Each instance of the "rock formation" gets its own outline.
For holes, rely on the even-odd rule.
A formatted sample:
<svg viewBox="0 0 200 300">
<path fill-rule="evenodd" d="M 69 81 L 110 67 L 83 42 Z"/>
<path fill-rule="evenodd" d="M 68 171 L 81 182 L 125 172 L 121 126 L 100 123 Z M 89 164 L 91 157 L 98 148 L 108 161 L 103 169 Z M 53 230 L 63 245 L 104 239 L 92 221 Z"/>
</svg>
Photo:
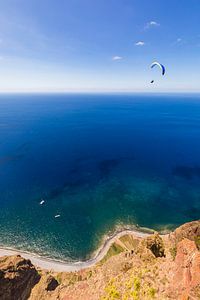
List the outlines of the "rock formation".
<svg viewBox="0 0 200 300">
<path fill-rule="evenodd" d="M 25 259 L 20 256 L 12 256 L 8 257 L 4 256 L 5 257 L 0 257 L 0 300 L 25 300 L 29 298 L 32 289 L 39 281 L 40 277 L 38 273 L 35 268 L 30 261 Z"/>
</svg>

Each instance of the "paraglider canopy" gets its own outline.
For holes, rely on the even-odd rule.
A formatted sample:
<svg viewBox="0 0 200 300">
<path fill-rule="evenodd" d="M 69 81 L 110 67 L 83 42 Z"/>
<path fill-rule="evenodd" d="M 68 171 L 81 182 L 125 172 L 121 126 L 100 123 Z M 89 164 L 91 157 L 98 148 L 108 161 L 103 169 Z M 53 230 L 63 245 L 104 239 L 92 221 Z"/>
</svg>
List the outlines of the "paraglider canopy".
<svg viewBox="0 0 200 300">
<path fill-rule="evenodd" d="M 157 66 L 161 69 L 162 73 L 163 76 L 165 73 L 165 67 L 161 64 L 158 62 L 154 62 L 151 64 L 151 68 L 155 68 L 153 67 Z"/>
</svg>

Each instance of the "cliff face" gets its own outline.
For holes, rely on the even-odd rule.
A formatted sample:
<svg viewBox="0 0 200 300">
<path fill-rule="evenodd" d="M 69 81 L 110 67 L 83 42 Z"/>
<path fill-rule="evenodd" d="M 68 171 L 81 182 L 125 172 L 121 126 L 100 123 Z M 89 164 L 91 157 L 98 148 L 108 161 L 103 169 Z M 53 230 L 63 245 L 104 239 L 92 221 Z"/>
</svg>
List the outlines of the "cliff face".
<svg viewBox="0 0 200 300">
<path fill-rule="evenodd" d="M 189 299 L 187 298 L 196 299 L 200 299 L 200 295 L 197 290 L 200 288 L 200 253 L 197 248 L 194 242 L 188 239 L 184 239 L 177 244 L 177 253 L 173 270 L 173 275 L 169 290 L 174 291 L 174 295 L 178 298 L 180 294 L 181 299 Z"/>
<path fill-rule="evenodd" d="M 180 300 L 195 300 L 200 299 L 200 225 L 200 221 L 197 221 L 185 224 L 168 235 L 162 236 L 155 234 L 143 239 L 127 235 L 117 239 L 104 259 L 99 263 L 95 267 L 77 272 L 72 273 L 52 273 L 40 270 L 40 277 L 30 261 L 24 259 L 19 256 L 9 257 L 4 257 L 0 259 L 0 299 L 7 300 L 22 300 L 20 299 L 41 300 L 107 300 L 118 299 L 127 300 L 131 299 L 136 300 L 145 300 L 154 299 L 165 300 L 169 299 Z"/>
<path fill-rule="evenodd" d="M 30 260 L 25 259 L 20 256 L 14 256 L 6 257 L 0 257 L 0 300 L 24 300 L 29 298 L 32 288 L 37 284 L 40 279 L 40 277 L 34 266 L 31 264 Z"/>
</svg>

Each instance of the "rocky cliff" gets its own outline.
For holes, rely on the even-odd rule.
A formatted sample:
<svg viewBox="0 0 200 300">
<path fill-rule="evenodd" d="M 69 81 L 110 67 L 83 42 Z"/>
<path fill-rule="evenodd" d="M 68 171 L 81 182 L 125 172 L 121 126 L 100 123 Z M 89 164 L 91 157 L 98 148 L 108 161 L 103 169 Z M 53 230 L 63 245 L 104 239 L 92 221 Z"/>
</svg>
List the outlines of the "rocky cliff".
<svg viewBox="0 0 200 300">
<path fill-rule="evenodd" d="M 28 299 L 31 293 L 32 288 L 40 281 L 40 277 L 34 266 L 31 264 L 30 260 L 25 259 L 20 256 L 11 256 L 7 257 L 1 257 L 0 260 L 0 300 L 23 300 Z"/>
<path fill-rule="evenodd" d="M 92 268 L 72 273 L 58 273 L 48 272 L 44 270 L 36 270 L 30 261 L 24 259 L 19 256 L 9 257 L 4 257 L 0 259 L 0 299 L 7 300 L 19 300 L 24 299 L 39 300 L 53 300 L 57 299 L 64 300 L 110 300 L 114 299 L 131 300 L 145 300 L 154 299 L 165 300 L 169 299 L 180 300 L 196 300 L 200 298 L 200 221 L 197 221 L 185 224 L 168 235 L 161 236 L 156 233 L 146 238 L 138 238 L 131 235 L 123 236 L 116 240 L 102 261 Z"/>
</svg>

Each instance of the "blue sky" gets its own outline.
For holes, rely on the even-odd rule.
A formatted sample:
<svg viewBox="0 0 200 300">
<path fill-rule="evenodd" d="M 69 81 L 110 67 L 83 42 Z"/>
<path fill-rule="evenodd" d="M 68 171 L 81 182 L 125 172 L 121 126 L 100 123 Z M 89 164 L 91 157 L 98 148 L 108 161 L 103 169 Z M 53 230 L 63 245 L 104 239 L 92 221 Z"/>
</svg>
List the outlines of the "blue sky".
<svg viewBox="0 0 200 300">
<path fill-rule="evenodd" d="M 200 91 L 200 0 L 80 0 L 0 0 L 0 91 L 136 91 Z M 165 65 L 167 70 L 165 77 L 160 76 L 160 72 L 156 68 L 151 70 L 149 66 L 155 60 L 159 61 Z M 148 84 L 152 79 L 156 79 L 154 85 Z"/>
</svg>

